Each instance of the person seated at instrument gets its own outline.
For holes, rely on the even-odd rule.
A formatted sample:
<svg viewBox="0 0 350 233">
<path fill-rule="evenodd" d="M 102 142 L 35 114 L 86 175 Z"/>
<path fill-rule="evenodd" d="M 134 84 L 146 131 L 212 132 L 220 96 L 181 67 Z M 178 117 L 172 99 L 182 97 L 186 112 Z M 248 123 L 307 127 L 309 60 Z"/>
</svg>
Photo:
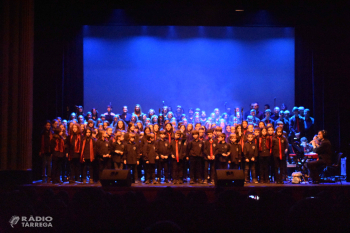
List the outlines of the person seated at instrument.
<svg viewBox="0 0 350 233">
<path fill-rule="evenodd" d="M 332 155 L 331 144 L 327 137 L 327 132 L 324 130 L 320 130 L 322 131 L 319 131 L 317 136 L 317 140 L 319 140 L 320 144 L 319 143 L 318 145 L 316 140 L 312 140 L 311 142 L 313 147 L 313 152 L 317 153 L 319 158 L 315 161 L 308 162 L 307 165 L 310 171 L 310 177 L 311 177 L 314 184 L 318 184 L 320 180 L 319 171 L 322 167 L 328 166 L 332 164 Z"/>
</svg>

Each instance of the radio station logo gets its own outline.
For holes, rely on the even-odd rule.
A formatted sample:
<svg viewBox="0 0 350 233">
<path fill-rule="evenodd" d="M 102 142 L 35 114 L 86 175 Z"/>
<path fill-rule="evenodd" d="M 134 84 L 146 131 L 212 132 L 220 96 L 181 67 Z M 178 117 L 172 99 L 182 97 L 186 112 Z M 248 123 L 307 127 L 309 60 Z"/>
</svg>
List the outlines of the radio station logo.
<svg viewBox="0 0 350 233">
<path fill-rule="evenodd" d="M 29 217 L 25 216 L 17 216 L 15 215 L 10 218 L 9 222 L 12 228 L 14 228 L 18 223 L 23 227 L 53 227 L 52 223 L 53 219 L 51 216 L 34 216 L 30 215 Z"/>
</svg>

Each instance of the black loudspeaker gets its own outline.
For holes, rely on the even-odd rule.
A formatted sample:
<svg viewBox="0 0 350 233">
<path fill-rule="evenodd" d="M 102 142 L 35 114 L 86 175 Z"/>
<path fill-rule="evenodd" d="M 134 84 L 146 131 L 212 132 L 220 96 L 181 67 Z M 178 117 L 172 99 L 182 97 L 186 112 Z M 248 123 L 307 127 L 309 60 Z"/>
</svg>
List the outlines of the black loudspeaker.
<svg viewBox="0 0 350 233">
<path fill-rule="evenodd" d="M 102 174 L 100 178 L 100 181 L 103 187 L 112 186 L 126 187 L 130 187 L 132 182 L 130 170 L 126 170 L 120 169 L 116 170 L 112 169 L 106 169 L 102 171 Z"/>
<path fill-rule="evenodd" d="M 233 187 L 231 186 L 243 187 L 244 185 L 244 174 L 243 170 L 233 169 L 217 169 L 216 172 L 216 186 L 221 187 Z"/>
</svg>

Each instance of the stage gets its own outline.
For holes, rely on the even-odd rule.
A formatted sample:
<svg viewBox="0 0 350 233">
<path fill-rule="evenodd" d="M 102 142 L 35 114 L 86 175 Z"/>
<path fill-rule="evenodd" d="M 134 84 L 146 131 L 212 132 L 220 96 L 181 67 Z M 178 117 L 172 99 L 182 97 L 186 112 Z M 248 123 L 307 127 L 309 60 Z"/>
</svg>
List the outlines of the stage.
<svg viewBox="0 0 350 233">
<path fill-rule="evenodd" d="M 188 195 L 191 192 L 204 191 L 206 194 L 209 202 L 213 202 L 216 201 L 217 195 L 226 190 L 234 190 L 242 195 L 252 196 L 259 196 L 263 193 L 268 192 L 287 192 L 297 201 L 307 197 L 312 197 L 323 191 L 332 193 L 335 196 L 338 192 L 342 192 L 346 195 L 350 195 L 350 182 L 321 183 L 317 184 L 307 183 L 293 184 L 289 181 L 285 181 L 284 184 L 277 184 L 273 183 L 267 184 L 258 184 L 248 183 L 243 186 L 245 187 L 217 187 L 211 184 L 193 184 L 185 183 L 180 185 L 178 184 L 167 183 L 155 184 L 146 184 L 142 183 L 132 184 L 131 187 L 103 187 L 99 184 L 84 184 L 80 182 L 73 184 L 66 182 L 59 184 L 43 183 L 40 181 L 34 181 L 33 184 L 29 184 L 18 186 L 19 189 L 24 190 L 31 188 L 34 188 L 39 194 L 48 189 L 52 189 L 55 194 L 61 191 L 65 191 L 72 198 L 75 193 L 83 189 L 101 189 L 106 192 L 113 194 L 117 194 L 122 195 L 129 192 L 142 192 L 145 197 L 148 201 L 154 201 L 159 191 L 168 187 L 170 187 L 177 191 L 181 191 L 184 195 Z"/>
<path fill-rule="evenodd" d="M 199 184 L 191 185 L 187 183 L 181 185 L 167 184 L 134 184 L 130 187 L 103 187 L 98 184 L 71 184 L 67 182 L 60 185 L 37 181 L 30 184 L 16 186 L 12 191 L 4 193 L 3 205 L 9 213 L 3 218 L 7 221 L 3 224 L 10 229 L 8 221 L 12 216 L 32 206 L 43 216 L 51 216 L 55 219 L 54 226 L 57 232 L 75 231 L 98 232 L 143 232 L 146 228 L 165 221 L 177 225 L 186 232 L 229 232 L 234 231 L 243 232 L 313 232 L 313 226 L 319 226 L 317 232 L 348 232 L 348 223 L 347 218 L 349 210 L 350 182 L 313 184 L 309 183 L 293 184 L 286 182 L 282 184 L 246 184 L 242 187 L 216 187 L 210 184 Z M 280 219 L 271 224 L 271 219 Z M 10 208 L 17 205 L 17 209 Z M 169 230 L 164 230 L 160 232 L 169 232 Z M 336 231 L 333 226 L 337 226 Z"/>
</svg>

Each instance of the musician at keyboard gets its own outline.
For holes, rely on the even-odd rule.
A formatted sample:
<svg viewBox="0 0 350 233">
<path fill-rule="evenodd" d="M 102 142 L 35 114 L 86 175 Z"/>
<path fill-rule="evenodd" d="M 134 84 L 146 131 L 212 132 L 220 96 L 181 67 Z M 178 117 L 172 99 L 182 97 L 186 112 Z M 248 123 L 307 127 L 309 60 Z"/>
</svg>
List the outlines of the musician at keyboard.
<svg viewBox="0 0 350 233">
<path fill-rule="evenodd" d="M 319 158 L 315 161 L 308 162 L 307 165 L 310 171 L 310 176 L 315 184 L 318 184 L 320 179 L 319 172 L 321 168 L 332 164 L 332 157 L 331 144 L 329 140 L 327 138 L 327 132 L 324 130 L 322 130 L 318 132 L 317 139 L 320 143 L 321 144 L 317 144 L 316 140 L 311 141 L 313 148 L 313 152 L 317 153 Z"/>
</svg>

